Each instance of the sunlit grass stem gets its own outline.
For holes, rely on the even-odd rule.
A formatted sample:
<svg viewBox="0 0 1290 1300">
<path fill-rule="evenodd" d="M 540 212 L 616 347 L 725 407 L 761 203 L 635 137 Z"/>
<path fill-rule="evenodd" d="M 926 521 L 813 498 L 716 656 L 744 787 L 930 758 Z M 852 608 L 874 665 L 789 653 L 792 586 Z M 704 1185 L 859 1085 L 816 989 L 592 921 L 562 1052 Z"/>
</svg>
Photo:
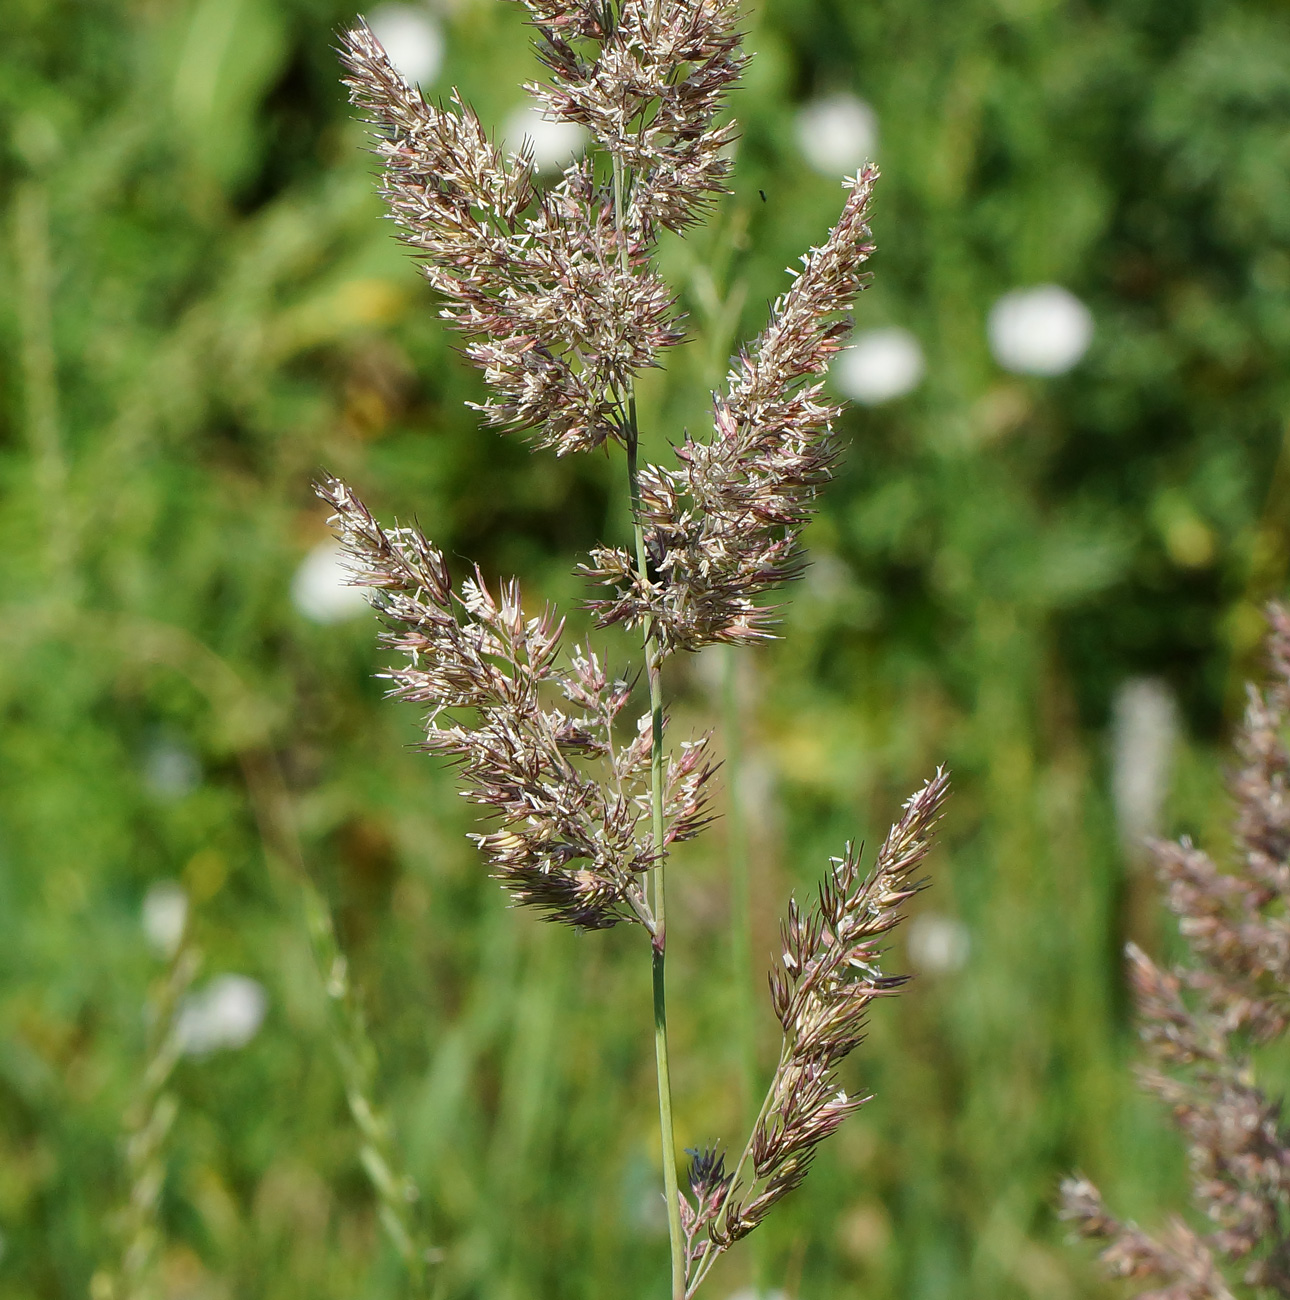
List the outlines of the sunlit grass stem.
<svg viewBox="0 0 1290 1300">
<path fill-rule="evenodd" d="M 668 1218 L 673 1300 L 685 1300 L 685 1256 L 679 1205 L 679 1190 L 675 1152 L 668 1045 L 665 982 L 666 932 L 665 869 L 663 790 L 663 710 L 660 657 L 657 635 L 651 624 L 646 633 L 645 646 L 651 713 L 651 802 L 652 840 L 657 858 L 651 872 L 651 907 L 655 927 L 651 943 L 655 1049 L 659 1103 L 664 1192 Z M 632 494 L 636 556 L 642 582 L 648 581 L 643 529 L 640 521 L 636 455 L 635 401 L 631 401 L 632 429 L 628 444 L 628 463 Z"/>
<path fill-rule="evenodd" d="M 130 1183 L 128 1197 L 121 1219 L 122 1253 L 118 1270 L 98 1270 L 90 1281 L 91 1300 L 154 1300 L 160 1293 L 156 1274 L 163 1241 L 160 1219 L 161 1200 L 167 1173 L 165 1145 L 180 1107 L 169 1085 L 183 1050 L 179 1019 L 183 1001 L 201 965 L 201 956 L 187 941 L 187 933 L 181 935 L 165 975 L 148 996 L 149 1026 L 146 1061 L 136 1095 L 126 1112 L 124 1128 L 125 1163 Z"/>
<path fill-rule="evenodd" d="M 672 1300 L 684 1300 L 686 1291 L 685 1268 L 685 1244 L 680 1216 L 679 1187 L 676 1162 L 667 1029 L 665 966 L 666 960 L 666 920 L 663 767 L 664 720 L 661 675 L 662 649 L 657 630 L 652 620 L 645 625 L 644 648 L 650 701 L 651 729 L 650 799 L 652 844 L 656 859 L 652 868 L 650 905 L 654 924 L 651 940 L 654 1035 L 660 1120 L 661 1158 L 669 1235 Z M 635 392 L 628 390 L 626 450 L 637 574 L 643 587 L 649 582 L 638 468 L 639 432 Z M 624 227 L 624 170 L 620 156 L 613 156 L 614 204 L 621 266 L 628 264 Z"/>
</svg>

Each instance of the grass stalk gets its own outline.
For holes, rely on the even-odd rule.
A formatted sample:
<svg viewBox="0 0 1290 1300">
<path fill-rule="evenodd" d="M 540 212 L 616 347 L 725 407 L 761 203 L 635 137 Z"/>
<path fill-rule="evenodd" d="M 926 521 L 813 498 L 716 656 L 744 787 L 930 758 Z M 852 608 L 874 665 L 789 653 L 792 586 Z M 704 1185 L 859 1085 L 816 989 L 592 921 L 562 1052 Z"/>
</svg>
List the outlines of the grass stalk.
<svg viewBox="0 0 1290 1300">
<path fill-rule="evenodd" d="M 686 1277 L 754 1228 L 771 1206 L 799 1182 L 815 1147 L 861 1103 L 835 1087 L 833 1069 L 858 1041 L 862 1007 L 891 983 L 872 971 L 872 940 L 900 918 L 890 909 L 908 894 L 884 893 L 876 913 L 852 853 L 834 860 L 817 919 L 792 911 L 772 991 L 789 1052 L 769 1090 L 767 1129 L 754 1131 L 755 1197 L 734 1207 L 719 1147 L 695 1157 L 687 1200 L 681 1201 L 673 1124 L 666 1003 L 666 863 L 668 846 L 697 836 L 709 819 L 707 735 L 664 759 L 663 661 L 673 652 L 760 641 L 770 634 L 774 611 L 759 599 L 800 571 L 799 538 L 837 455 L 830 424 L 838 412 L 816 386 L 844 328 L 842 317 L 865 282 L 873 166 L 843 181 L 847 195 L 836 223 L 771 309 L 769 326 L 734 361 L 724 391 L 713 396 L 713 435 L 676 448 L 677 467 L 641 466 L 634 376 L 684 339 L 656 254 L 664 229 L 682 233 L 725 186 L 734 124 L 719 124 L 724 92 L 743 71 L 737 0 L 590 9 L 529 0 L 540 55 L 554 81 L 537 92 L 549 116 L 586 126 L 613 168 L 607 197 L 595 161 L 576 164 L 541 198 L 532 157 L 499 152 L 463 102 L 435 106 L 399 74 L 371 28 L 361 22 L 342 39 L 350 99 L 373 126 L 385 197 L 455 325 L 478 341 L 467 350 L 489 384 L 488 422 L 537 430 L 540 445 L 562 454 L 622 442 L 626 451 L 634 546 L 595 546 L 581 572 L 610 595 L 588 604 L 602 627 L 620 623 L 643 631 L 650 740 L 616 752 L 612 733 L 630 694 L 582 650 L 559 668 L 561 623 L 554 610 L 526 618 L 516 581 L 502 583 L 500 602 L 476 574 L 456 592 L 442 551 L 416 529 L 387 530 L 342 480 L 320 481 L 355 582 L 368 587 L 406 661 L 387 675 L 397 695 L 427 705 L 425 748 L 461 759 L 465 795 L 490 810 L 502 825 L 473 839 L 516 901 L 584 931 L 637 922 L 649 932 L 662 1160 L 673 1300 L 686 1300 L 698 1281 Z M 921 855 L 946 783 L 940 775 L 909 801 L 883 852 L 905 854 L 879 870 L 894 890 Z M 717 293 L 718 276 L 697 277 L 726 326 L 734 321 L 739 293 Z M 544 683 L 578 707 L 580 721 L 542 704 Z M 579 754 L 601 765 L 588 773 L 571 762 Z M 650 805 L 649 837 L 633 811 Z M 851 991 L 857 969 L 870 982 Z"/>
<path fill-rule="evenodd" d="M 652 736 L 651 757 L 651 807 L 652 841 L 657 858 L 651 872 L 651 908 L 654 924 L 651 947 L 654 1030 L 664 1188 L 668 1220 L 673 1300 L 685 1300 L 685 1249 L 681 1223 L 672 1110 L 665 986 L 666 934 L 663 762 L 663 737 L 664 721 L 661 676 L 661 649 L 656 629 L 648 624 L 644 643 L 650 699 Z M 629 428 L 627 452 L 637 567 L 642 583 L 649 581 L 643 527 L 640 514 L 637 461 L 638 439 L 635 397 L 629 397 Z"/>
<path fill-rule="evenodd" d="M 161 1293 L 156 1271 L 164 1240 L 160 1222 L 160 1204 L 167 1172 L 165 1145 L 178 1111 L 178 1101 L 168 1087 L 183 1050 L 179 1024 L 181 1005 L 201 965 L 201 955 L 189 945 L 185 932 L 177 946 L 166 973 L 148 997 L 149 1027 L 146 1062 L 137 1094 L 126 1112 L 124 1154 L 130 1184 L 127 1202 L 121 1218 L 122 1252 L 117 1270 L 100 1269 L 90 1281 L 91 1300 L 153 1300 Z"/>
<path fill-rule="evenodd" d="M 378 1216 L 387 1237 L 399 1255 L 408 1276 L 411 1297 L 431 1295 L 426 1266 L 441 1261 L 442 1252 L 426 1243 L 416 1207 L 421 1195 L 413 1179 L 401 1169 L 390 1119 L 375 1102 L 377 1061 L 360 1002 L 348 974 L 348 964 L 340 948 L 329 909 L 311 880 L 301 877 L 300 886 L 313 959 L 326 984 L 329 1035 L 344 1087 L 347 1106 L 361 1138 L 360 1163 L 379 1200 Z"/>
<path fill-rule="evenodd" d="M 377 1056 L 336 932 L 329 907 L 310 876 L 292 814 L 286 782 L 275 755 L 267 752 L 242 755 L 245 781 L 265 852 L 279 887 L 294 885 L 301 901 L 311 957 L 326 997 L 328 1038 L 341 1075 L 348 1108 L 360 1136 L 359 1161 L 378 1201 L 378 1218 L 387 1237 L 406 1268 L 412 1297 L 439 1294 L 441 1279 L 437 1269 L 432 1280 L 426 1266 L 442 1262 L 443 1252 L 428 1241 L 419 1208 L 420 1192 L 414 1179 L 402 1167 L 390 1118 L 376 1100 Z"/>
<path fill-rule="evenodd" d="M 644 646 L 651 712 L 651 756 L 650 779 L 652 843 L 656 857 L 651 873 L 651 908 L 654 925 L 651 944 L 654 1033 L 664 1191 L 669 1234 L 672 1300 L 686 1300 L 685 1245 L 681 1221 L 672 1106 L 666 1006 L 666 921 L 663 766 L 664 719 L 661 675 L 662 645 L 653 621 L 646 623 Z M 639 429 L 634 389 L 628 387 L 626 448 L 636 567 L 643 588 L 650 583 L 641 511 L 638 463 Z M 613 156 L 614 203 L 620 265 L 627 267 L 626 237 L 623 224 L 625 180 L 621 157 Z"/>
</svg>

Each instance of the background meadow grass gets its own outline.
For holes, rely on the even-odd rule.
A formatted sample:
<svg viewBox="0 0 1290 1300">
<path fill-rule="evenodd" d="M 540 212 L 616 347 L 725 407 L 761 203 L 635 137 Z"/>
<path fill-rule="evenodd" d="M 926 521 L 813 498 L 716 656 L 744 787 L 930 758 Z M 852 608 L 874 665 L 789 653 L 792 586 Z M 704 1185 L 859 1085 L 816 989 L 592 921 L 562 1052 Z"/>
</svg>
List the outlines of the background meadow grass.
<svg viewBox="0 0 1290 1300">
<path fill-rule="evenodd" d="M 410 1293 L 359 1160 L 290 858 L 297 852 L 330 906 L 379 1051 L 378 1090 L 416 1180 L 445 1298 L 646 1297 L 665 1293 L 666 1233 L 658 1192 L 647 963 L 636 934 L 574 935 L 509 910 L 463 838 L 471 820 L 446 771 L 414 752 L 415 714 L 382 700 L 373 620 L 312 624 L 292 605 L 292 576 L 326 529 L 309 484 L 321 467 L 348 478 L 383 516 L 415 517 L 445 549 L 576 609 L 573 555 L 628 524 L 620 465 L 592 456 L 562 463 L 485 430 L 462 404 L 480 392 L 384 222 L 330 46 L 352 11 L 323 0 L 2 0 L 0 320 L 0 1298 L 79 1296 L 120 1251 L 113 1224 L 127 1193 L 120 1120 L 145 1066 L 144 1001 L 163 970 L 139 929 L 144 893 L 161 879 L 184 883 L 206 976 L 241 972 L 268 990 L 268 1018 L 248 1046 L 180 1062 L 164 1189 L 159 1293 L 167 1297 L 396 1297 Z M 880 126 L 875 281 L 856 309 L 859 328 L 900 325 L 921 340 L 928 375 L 911 396 L 845 417 L 846 462 L 809 534 L 815 565 L 784 608 L 784 641 L 734 664 L 756 967 L 767 963 L 788 892 L 804 893 L 847 838 L 879 839 L 900 800 L 944 759 L 957 786 L 920 911 L 968 948 L 879 1009 L 849 1079 L 876 1096 L 763 1231 L 763 1281 L 803 1300 L 1064 1300 L 1103 1293 L 1083 1250 L 1066 1246 L 1052 1209 L 1058 1176 L 1078 1163 L 1129 1213 L 1151 1222 L 1179 1200 L 1181 1156 L 1160 1113 L 1135 1095 L 1119 951 L 1126 936 L 1166 947 L 1151 885 L 1119 840 L 1110 791 L 1112 704 L 1126 679 L 1163 677 L 1184 718 L 1163 827 L 1222 847 L 1221 745 L 1256 657 L 1261 602 L 1284 589 L 1290 538 L 1285 440 L 1290 403 L 1290 18 L 1270 0 L 768 0 L 748 20 L 755 62 L 734 106 L 742 123 L 735 191 L 704 230 L 663 250 L 698 342 L 642 387 L 642 418 L 654 451 L 704 419 L 704 388 L 737 338 L 759 329 L 788 264 L 829 226 L 841 192 L 800 158 L 794 115 L 813 96 L 852 90 L 874 106 Z M 678 1138 L 741 1141 L 740 1010 L 747 992 L 732 979 L 728 825 L 677 855 L 671 975 Z M 1017 378 L 990 358 L 984 320 L 1000 293 L 1054 280 L 1090 306 L 1097 331 L 1086 360 L 1061 379 Z M 446 61 L 435 88 L 458 84 L 488 123 L 504 122 L 534 70 L 518 9 L 492 0 L 443 0 Z M 704 656 L 669 682 L 682 730 L 720 715 L 723 662 Z M 750 1285 L 747 1250 L 713 1277 L 714 1297 Z M 756 1050 L 773 1064 L 773 1023 L 758 975 Z"/>
</svg>

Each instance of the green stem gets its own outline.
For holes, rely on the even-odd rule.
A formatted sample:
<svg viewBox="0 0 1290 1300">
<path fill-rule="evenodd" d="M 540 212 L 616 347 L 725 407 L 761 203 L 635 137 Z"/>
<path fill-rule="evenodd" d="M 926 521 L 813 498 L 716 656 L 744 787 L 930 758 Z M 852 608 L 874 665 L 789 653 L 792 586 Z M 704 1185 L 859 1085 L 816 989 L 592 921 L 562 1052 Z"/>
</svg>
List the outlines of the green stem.
<svg viewBox="0 0 1290 1300">
<path fill-rule="evenodd" d="M 309 877 L 299 876 L 308 934 L 315 963 L 324 981 L 328 1004 L 329 1034 L 343 1082 L 348 1109 L 360 1136 L 359 1160 L 379 1201 L 378 1218 L 407 1271 L 413 1298 L 428 1294 L 427 1263 L 440 1260 L 442 1253 L 425 1242 L 415 1206 L 420 1194 L 412 1180 L 401 1171 L 391 1122 L 375 1102 L 376 1058 L 360 1003 L 349 978 L 348 965 L 340 949 L 329 909 Z"/>
<path fill-rule="evenodd" d="M 420 1195 L 414 1182 L 402 1169 L 391 1123 L 375 1099 L 377 1059 L 333 924 L 329 908 L 310 878 L 290 804 L 290 797 L 282 771 L 272 752 L 246 752 L 241 756 L 245 782 L 275 884 L 284 889 L 290 882 L 299 890 L 311 955 L 327 1000 L 327 1029 L 344 1087 L 347 1104 L 360 1137 L 360 1162 L 378 1201 L 378 1219 L 408 1272 L 411 1296 L 423 1297 L 429 1290 L 426 1264 L 442 1260 L 442 1252 L 428 1243 L 416 1203 Z M 442 1273 L 436 1272 L 433 1295 L 441 1291 Z"/>
<path fill-rule="evenodd" d="M 679 1188 L 675 1152 L 667 1029 L 665 981 L 666 926 L 663 782 L 663 708 L 661 678 L 661 645 L 653 622 L 647 625 L 644 647 L 651 706 L 652 741 L 651 750 L 651 790 L 652 844 L 657 858 L 650 874 L 652 887 L 651 908 L 655 924 L 652 942 L 652 977 L 655 1043 L 664 1190 L 668 1218 L 673 1300 L 685 1300 L 685 1248 L 680 1216 Z M 643 527 L 641 520 L 637 458 L 638 440 L 635 397 L 629 397 L 628 466 L 638 575 L 643 585 L 649 581 Z"/>
<path fill-rule="evenodd" d="M 652 730 L 651 763 L 652 845 L 656 860 L 650 872 L 652 891 L 651 908 L 655 924 L 652 936 L 652 979 L 656 1061 L 664 1190 L 669 1231 L 672 1300 L 686 1300 L 685 1249 L 681 1220 L 673 1122 L 666 1011 L 665 980 L 666 935 L 663 758 L 662 643 L 652 619 L 646 625 L 644 648 L 650 698 Z M 639 429 L 634 388 L 628 383 L 627 396 L 628 415 L 625 436 L 637 572 L 642 589 L 648 589 L 649 580 L 641 506 L 638 464 Z M 624 224 L 625 180 L 621 157 L 613 155 L 613 194 L 620 267 L 625 273 L 629 265 Z"/>
</svg>

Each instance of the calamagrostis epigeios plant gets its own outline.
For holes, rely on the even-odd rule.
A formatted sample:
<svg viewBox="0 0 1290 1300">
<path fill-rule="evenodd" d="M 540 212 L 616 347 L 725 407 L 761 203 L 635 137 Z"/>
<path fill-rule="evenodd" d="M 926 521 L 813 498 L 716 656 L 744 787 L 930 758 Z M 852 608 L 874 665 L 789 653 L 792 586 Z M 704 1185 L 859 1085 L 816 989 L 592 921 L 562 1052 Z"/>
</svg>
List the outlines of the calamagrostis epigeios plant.
<svg viewBox="0 0 1290 1300">
<path fill-rule="evenodd" d="M 862 1102 L 839 1088 L 835 1068 L 860 1040 L 867 1005 L 902 982 L 880 970 L 880 945 L 912 892 L 947 785 L 941 772 L 910 800 L 866 877 L 851 849 L 833 864 L 814 911 L 791 909 L 771 996 L 785 1036 L 779 1062 L 752 1135 L 732 1169 L 715 1149 L 693 1160 L 688 1197 L 677 1185 L 663 985 L 666 942 L 664 866 L 670 847 L 703 829 L 712 770 L 704 738 L 664 750 L 663 664 L 673 652 L 766 639 L 773 619 L 763 595 L 801 571 L 798 537 L 837 454 L 821 378 L 838 346 L 871 249 L 867 219 L 875 168 L 849 179 L 842 214 L 823 245 L 810 251 L 763 333 L 734 361 L 707 439 L 682 441 L 673 467 L 641 466 L 633 376 L 683 339 L 674 300 L 651 260 L 662 229 L 685 230 L 724 186 L 734 125 L 720 122 L 724 93 L 743 68 L 735 0 L 525 0 L 550 81 L 529 88 L 552 117 L 585 126 L 596 147 L 544 189 L 528 153 L 503 154 L 458 95 L 434 105 L 400 77 L 365 23 L 342 39 L 349 94 L 372 125 L 389 211 L 483 375 L 490 396 L 480 408 L 491 424 L 525 430 L 560 455 L 616 443 L 625 450 L 635 545 L 597 548 L 581 571 L 610 593 L 591 603 L 603 627 L 617 622 L 642 630 L 650 709 L 634 723 L 623 718 L 634 693 L 589 650 L 561 653 L 562 621 L 550 610 L 526 614 L 514 581 L 492 592 L 477 571 L 454 589 L 443 554 L 414 528 L 383 528 L 343 482 L 320 483 L 359 584 L 368 587 L 401 661 L 388 674 L 394 694 L 426 709 L 426 748 L 458 759 L 465 794 L 489 811 L 493 827 L 475 837 L 484 859 L 517 901 L 583 930 L 637 923 L 651 938 L 665 1198 L 669 1215 L 673 1300 L 693 1295 L 719 1255 L 803 1179 L 818 1143 Z"/>
<path fill-rule="evenodd" d="M 1130 980 L 1151 1064 L 1138 1072 L 1143 1087 L 1167 1103 L 1188 1144 L 1193 1198 L 1213 1226 L 1202 1234 L 1176 1216 L 1155 1236 L 1110 1215 L 1096 1186 L 1079 1176 L 1063 1184 L 1063 1212 L 1086 1236 L 1107 1242 L 1100 1257 L 1111 1274 L 1153 1282 L 1141 1295 L 1169 1300 L 1229 1300 L 1241 1286 L 1290 1296 L 1290 1135 L 1281 1124 L 1282 1099 L 1268 1097 L 1255 1081 L 1250 1051 L 1284 1035 L 1290 1015 L 1290 760 L 1285 734 L 1290 702 L 1290 613 L 1276 605 L 1269 610 L 1268 650 L 1274 680 L 1263 694 L 1251 686 L 1237 745 L 1242 765 L 1232 781 L 1237 810 L 1234 856 L 1225 869 L 1187 840 L 1151 845 L 1157 871 L 1190 953 L 1187 962 L 1164 971 L 1134 944 L 1128 947 Z"/>
</svg>

